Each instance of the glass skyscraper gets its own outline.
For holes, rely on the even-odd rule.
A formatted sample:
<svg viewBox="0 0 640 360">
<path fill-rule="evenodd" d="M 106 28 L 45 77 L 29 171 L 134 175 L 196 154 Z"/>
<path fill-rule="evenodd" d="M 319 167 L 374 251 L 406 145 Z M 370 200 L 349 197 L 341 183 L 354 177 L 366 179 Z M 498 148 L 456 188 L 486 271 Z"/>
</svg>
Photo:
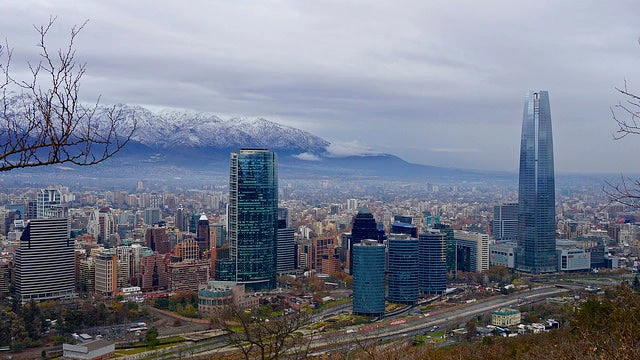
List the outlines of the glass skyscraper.
<svg viewBox="0 0 640 360">
<path fill-rule="evenodd" d="M 238 152 L 232 153 L 230 158 L 229 223 L 230 260 L 235 264 L 234 275 L 235 281 L 244 284 L 248 290 L 274 289 L 276 285 L 276 247 L 278 211 L 278 186 L 277 155 L 273 152 L 263 149 L 243 149 Z"/>
<path fill-rule="evenodd" d="M 516 255 L 516 270 L 529 273 L 551 273 L 557 271 L 557 262 L 555 232 L 555 194 L 553 149 L 551 117 L 548 91 L 528 92 L 525 100 L 522 130 L 519 175 L 518 228 L 518 245 Z"/>
<path fill-rule="evenodd" d="M 388 301 L 396 303 L 409 304 L 416 304 L 419 294 L 419 273 L 420 269 L 419 254 L 419 244 L 417 238 L 412 238 L 407 235 L 400 235 L 392 234 L 387 241 L 388 249 Z"/>
<path fill-rule="evenodd" d="M 418 240 L 418 253 L 420 265 L 419 274 L 419 283 L 420 291 L 425 294 L 443 294 L 446 290 L 446 274 L 447 270 L 446 259 L 446 234 L 433 229 L 426 229 L 426 232 L 420 233 Z"/>
<path fill-rule="evenodd" d="M 376 240 L 366 239 L 353 246 L 353 313 L 357 315 L 372 316 L 379 316 L 384 315 L 385 307 L 385 245 L 378 243 Z"/>
</svg>

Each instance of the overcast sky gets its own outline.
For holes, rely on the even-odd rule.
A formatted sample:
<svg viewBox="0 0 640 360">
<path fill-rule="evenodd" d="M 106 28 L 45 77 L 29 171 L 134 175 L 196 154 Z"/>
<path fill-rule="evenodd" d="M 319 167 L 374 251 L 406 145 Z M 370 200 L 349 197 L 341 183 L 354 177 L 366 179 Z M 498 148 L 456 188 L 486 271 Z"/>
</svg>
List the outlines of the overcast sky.
<svg viewBox="0 0 640 360">
<path fill-rule="evenodd" d="M 77 57 L 88 64 L 82 90 L 85 101 L 102 94 L 102 103 L 127 103 L 211 112 L 222 116 L 262 117 L 314 133 L 344 149 L 392 153 L 412 162 L 442 166 L 517 171 L 523 102 L 527 90 L 549 90 L 554 136 L 556 172 L 639 172 L 640 136 L 611 140 L 616 127 L 609 108 L 621 99 L 613 88 L 625 84 L 640 93 L 640 8 L 637 0 L 621 1 L 475 1 L 344 1 L 299 0 L 283 1 L 86 1 L 0 1 L 0 37 L 6 37 L 14 49 L 14 66 L 18 71 L 26 61 L 36 59 L 37 34 L 32 25 L 46 23 L 51 14 L 59 17 L 49 37 L 52 46 L 63 46 L 71 26 L 90 19 L 77 41 Z"/>
</svg>

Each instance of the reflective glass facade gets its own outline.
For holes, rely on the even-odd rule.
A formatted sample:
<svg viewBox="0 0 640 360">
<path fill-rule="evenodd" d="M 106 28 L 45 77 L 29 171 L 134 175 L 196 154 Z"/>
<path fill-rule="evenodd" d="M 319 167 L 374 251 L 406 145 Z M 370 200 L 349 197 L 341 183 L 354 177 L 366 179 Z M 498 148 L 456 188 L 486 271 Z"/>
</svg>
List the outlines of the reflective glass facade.
<svg viewBox="0 0 640 360">
<path fill-rule="evenodd" d="M 521 143 L 519 178 L 518 227 L 518 246 L 516 255 L 516 270 L 531 273 L 548 273 L 557 271 L 557 260 L 555 234 L 555 194 L 553 148 L 551 118 L 548 91 L 529 92 L 525 98 Z"/>
<path fill-rule="evenodd" d="M 388 248 L 388 301 L 396 303 L 409 304 L 413 304 L 418 300 L 419 290 L 419 271 L 418 240 L 414 238 L 407 239 L 395 238 L 392 236 L 387 240 Z"/>
<path fill-rule="evenodd" d="M 276 255 L 278 188 L 277 157 L 275 153 L 264 149 L 244 149 L 231 154 L 230 165 L 229 224 L 230 258 L 235 262 L 235 278 L 238 283 L 243 283 L 248 290 L 274 289 L 276 284 Z"/>
<path fill-rule="evenodd" d="M 420 264 L 419 281 L 420 291 L 426 294 L 443 294 L 446 289 L 446 234 L 438 232 L 435 229 L 428 232 L 419 234 L 419 256 Z"/>
<path fill-rule="evenodd" d="M 379 243 L 375 240 L 367 240 L 353 246 L 353 313 L 357 315 L 374 316 L 380 316 L 384 314 L 385 306 L 385 253 L 386 249 L 384 245 Z"/>
</svg>

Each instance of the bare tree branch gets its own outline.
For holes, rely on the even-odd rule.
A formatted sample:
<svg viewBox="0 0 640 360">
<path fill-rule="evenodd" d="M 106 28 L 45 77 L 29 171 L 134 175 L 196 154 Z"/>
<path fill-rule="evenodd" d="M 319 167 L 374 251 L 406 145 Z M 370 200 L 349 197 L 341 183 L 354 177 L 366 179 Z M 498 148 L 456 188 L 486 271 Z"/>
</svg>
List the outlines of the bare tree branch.
<svg viewBox="0 0 640 360">
<path fill-rule="evenodd" d="M 31 76 L 28 80 L 19 80 L 13 77 L 10 70 L 12 53 L 7 40 L 0 48 L 0 72 L 2 76 L 0 83 L 0 120 L 5 125 L 0 131 L 0 171 L 8 171 L 13 169 L 67 163 L 83 166 L 97 164 L 109 158 L 118 152 L 128 143 L 136 128 L 136 120 L 126 124 L 121 107 L 114 106 L 104 113 L 98 114 L 99 98 L 91 105 L 82 105 L 80 98 L 80 87 L 82 78 L 86 71 L 86 64 L 77 62 L 75 56 L 75 39 L 86 25 L 87 21 L 71 29 L 68 45 L 52 53 L 47 45 L 46 39 L 57 18 L 51 17 L 46 25 L 34 26 L 39 36 L 38 44 L 40 60 L 36 63 L 27 63 Z M 10 88 L 18 90 L 20 93 L 12 93 Z"/>
</svg>

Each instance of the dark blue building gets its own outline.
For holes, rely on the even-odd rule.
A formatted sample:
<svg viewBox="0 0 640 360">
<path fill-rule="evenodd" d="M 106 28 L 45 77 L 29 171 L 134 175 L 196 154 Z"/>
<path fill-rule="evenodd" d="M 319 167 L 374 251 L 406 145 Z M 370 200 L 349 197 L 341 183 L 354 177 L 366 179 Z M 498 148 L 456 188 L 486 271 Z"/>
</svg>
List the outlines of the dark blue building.
<svg viewBox="0 0 640 360">
<path fill-rule="evenodd" d="M 414 238 L 417 238 L 418 236 L 417 226 L 413 224 L 397 221 L 395 221 L 391 226 L 391 233 L 394 234 L 405 234 L 409 235 Z"/>
<path fill-rule="evenodd" d="M 380 316 L 384 314 L 385 306 L 385 246 L 379 243 L 375 240 L 363 240 L 362 242 L 353 246 L 353 313 L 357 315 L 372 316 Z"/>
<path fill-rule="evenodd" d="M 529 273 L 551 273 L 557 271 L 557 261 L 555 231 L 555 188 L 552 131 L 549 96 L 547 91 L 528 92 L 525 100 L 521 141 L 519 176 L 518 227 L 518 246 L 516 252 L 516 270 Z"/>
<path fill-rule="evenodd" d="M 354 216 L 353 221 L 351 236 L 349 239 L 350 258 L 349 265 L 349 273 L 353 275 L 353 246 L 366 239 L 372 239 L 381 242 L 380 233 L 373 215 L 368 208 L 362 207 L 358 212 L 356 216 Z"/>
<path fill-rule="evenodd" d="M 443 294 L 446 289 L 446 235 L 436 230 L 427 230 L 428 232 L 419 234 L 418 242 L 419 250 L 418 248 L 420 266 L 419 279 L 419 285 L 421 293 L 430 294 Z"/>
<path fill-rule="evenodd" d="M 230 165 L 229 208 L 229 226 L 230 258 L 235 264 L 235 282 L 243 283 L 248 290 L 274 289 L 276 285 L 276 247 L 278 216 L 278 184 L 277 155 L 273 152 L 263 149 L 244 149 L 231 154 Z"/>
<path fill-rule="evenodd" d="M 388 251 L 388 293 L 387 298 L 389 302 L 405 304 L 414 304 L 418 300 L 419 292 L 419 272 L 420 268 L 419 255 L 419 243 L 417 238 L 404 237 L 394 237 L 392 234 L 387 241 Z"/>
</svg>

